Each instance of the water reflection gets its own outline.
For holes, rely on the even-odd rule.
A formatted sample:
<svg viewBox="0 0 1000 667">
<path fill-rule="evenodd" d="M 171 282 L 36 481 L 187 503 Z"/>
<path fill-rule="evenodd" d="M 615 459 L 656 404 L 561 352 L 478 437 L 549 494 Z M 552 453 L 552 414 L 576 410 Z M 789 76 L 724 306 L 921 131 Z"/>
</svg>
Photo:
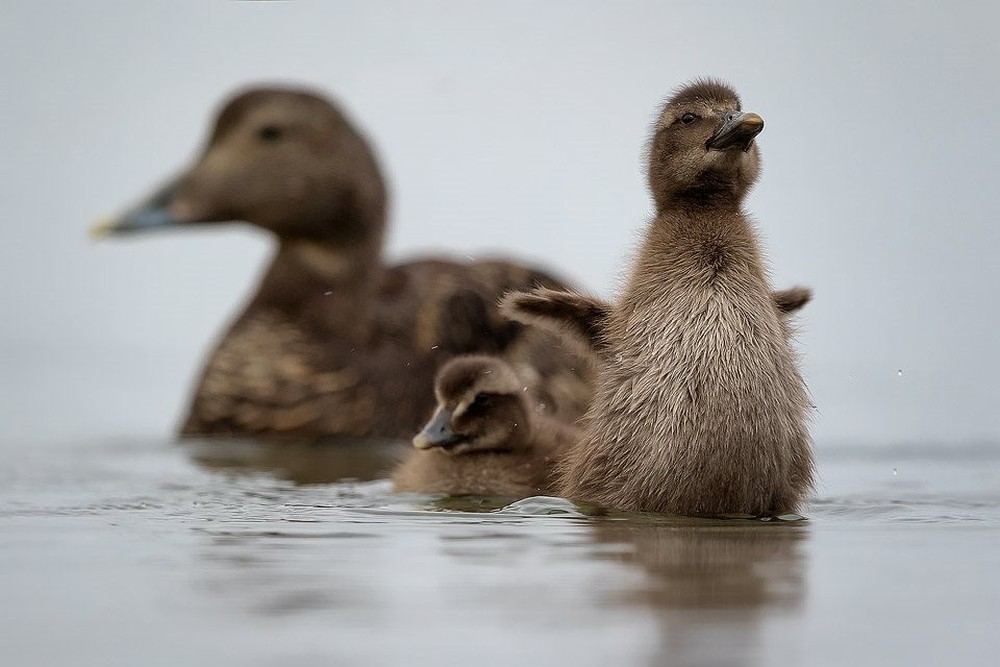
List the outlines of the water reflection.
<svg viewBox="0 0 1000 667">
<path fill-rule="evenodd" d="M 990 620 L 1000 617 L 998 581 L 1000 526 L 1000 450 L 969 449 L 954 453 L 833 453 L 822 460 L 825 492 L 810 505 L 810 521 L 793 523 L 709 522 L 648 515 L 596 516 L 555 499 L 531 498 L 496 509 L 491 501 L 392 494 L 388 480 L 312 483 L 332 479 L 379 477 L 394 449 L 273 445 L 147 442 L 69 443 L 42 447 L 9 442 L 0 479 L 0 586 L 16 604 L 0 607 L 4 664 L 145 664 L 153 654 L 161 664 L 418 664 L 431 659 L 438 665 L 801 665 L 865 664 L 991 664 L 997 635 Z M 123 630 L 107 641 L 109 626 Z M 55 633 L 66 641 L 39 641 Z"/>
<path fill-rule="evenodd" d="M 792 614 L 800 611 L 806 598 L 804 544 L 809 534 L 808 522 L 709 521 L 690 519 L 634 519 L 626 520 L 602 520 L 592 527 L 596 541 L 618 547 L 607 551 L 611 558 L 641 567 L 648 575 L 647 587 L 622 593 L 620 604 L 644 606 L 654 614 L 659 625 L 661 644 L 651 664 L 720 665 L 757 663 L 756 654 L 765 644 L 763 622 L 777 614 Z"/>
<path fill-rule="evenodd" d="M 358 640 L 366 645 L 371 628 L 396 628 L 409 607 L 421 608 L 424 631 L 451 623 L 456 610 L 479 609 L 488 604 L 497 614 L 531 618 L 527 598 L 539 612 L 551 604 L 550 614 L 589 607 L 593 612 L 575 620 L 600 628 L 610 614 L 638 627 L 632 663 L 714 665 L 760 663 L 769 643 L 764 635 L 777 616 L 795 616 L 806 600 L 804 542 L 810 533 L 808 521 L 703 520 L 648 515 L 586 516 L 561 499 L 534 498 L 507 506 L 489 499 L 421 497 L 391 494 L 388 481 L 351 483 L 344 480 L 382 480 L 406 451 L 407 443 L 354 441 L 320 444 L 287 442 L 184 441 L 183 450 L 201 469 L 247 477 L 245 482 L 261 485 L 260 475 L 281 481 L 278 494 L 243 494 L 237 519 L 205 530 L 210 540 L 202 544 L 202 587 L 213 596 L 264 617 L 318 615 L 341 627 L 360 614 L 370 619 Z M 517 581 L 511 581 L 511 566 L 519 561 Z M 434 603 L 417 591 L 434 591 Z"/>
<path fill-rule="evenodd" d="M 279 441 L 255 441 L 232 439 L 184 439 L 181 445 L 195 464 L 207 470 L 252 474 L 264 473 L 299 484 L 322 484 L 350 480 L 368 481 L 387 477 L 395 465 L 402 459 L 410 445 L 402 441 L 345 439 L 319 442 Z"/>
</svg>

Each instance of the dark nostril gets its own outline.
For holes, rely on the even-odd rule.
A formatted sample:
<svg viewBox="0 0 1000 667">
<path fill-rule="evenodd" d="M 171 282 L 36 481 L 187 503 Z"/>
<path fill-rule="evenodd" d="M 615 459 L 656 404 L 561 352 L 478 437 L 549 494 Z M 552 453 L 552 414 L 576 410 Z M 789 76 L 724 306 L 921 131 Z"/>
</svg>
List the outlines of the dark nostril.
<svg viewBox="0 0 1000 667">
<path fill-rule="evenodd" d="M 727 115 L 727 120 L 730 121 L 737 117 L 738 114 L 734 112 Z"/>
</svg>

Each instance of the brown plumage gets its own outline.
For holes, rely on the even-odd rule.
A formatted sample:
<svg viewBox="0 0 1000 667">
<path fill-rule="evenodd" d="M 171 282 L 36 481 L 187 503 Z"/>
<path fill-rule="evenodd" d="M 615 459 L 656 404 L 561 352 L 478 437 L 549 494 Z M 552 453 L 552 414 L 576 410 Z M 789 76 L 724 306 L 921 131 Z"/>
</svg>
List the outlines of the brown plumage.
<svg viewBox="0 0 1000 667">
<path fill-rule="evenodd" d="M 505 295 L 500 304 L 500 311 L 510 319 L 544 329 L 558 335 L 566 335 L 584 348 L 586 352 L 596 353 L 602 361 L 607 361 L 607 354 L 611 348 L 608 342 L 606 329 L 614 306 L 597 298 L 570 291 L 562 291 L 545 288 L 538 288 L 530 292 L 513 292 Z M 771 292 L 776 310 L 783 315 L 791 315 L 807 304 L 813 298 L 810 288 L 798 286 L 785 290 Z"/>
<path fill-rule="evenodd" d="M 551 411 L 572 418 L 583 412 L 593 392 L 587 364 L 557 344 L 499 316 L 495 303 L 505 291 L 540 286 L 563 288 L 562 282 L 543 272 L 506 261 L 455 262 L 431 259 L 384 267 L 381 256 L 388 198 L 379 167 L 370 145 L 335 105 L 311 91 L 259 87 L 234 96 L 222 107 L 203 152 L 188 169 L 149 199 L 101 230 L 120 234 L 153 228 L 239 220 L 272 232 L 279 246 L 252 297 L 208 358 L 181 432 L 186 435 L 337 436 L 412 437 L 434 404 L 429 390 L 437 367 L 455 354 L 480 352 L 503 355 Z"/>
<path fill-rule="evenodd" d="M 620 300 L 608 313 L 605 337 L 610 361 L 600 368 L 594 402 L 584 420 L 585 436 L 567 453 L 560 493 L 615 508 L 699 515 L 738 514 L 762 515 L 796 510 L 812 483 L 813 463 L 806 421 L 811 406 L 789 342 L 789 328 L 774 305 L 753 223 L 742 209 L 743 198 L 758 176 L 759 158 L 755 137 L 764 124 L 758 115 L 742 113 L 736 92 L 720 82 L 702 81 L 683 88 L 668 102 L 655 129 L 650 154 L 649 183 L 657 208 Z"/>
<path fill-rule="evenodd" d="M 510 367 L 498 358 L 476 355 L 455 358 L 442 367 L 435 380 L 436 412 L 413 441 L 415 448 L 392 475 L 396 491 L 492 496 L 515 498 L 552 493 L 552 469 L 560 452 L 580 435 L 577 429 L 546 416 Z"/>
</svg>

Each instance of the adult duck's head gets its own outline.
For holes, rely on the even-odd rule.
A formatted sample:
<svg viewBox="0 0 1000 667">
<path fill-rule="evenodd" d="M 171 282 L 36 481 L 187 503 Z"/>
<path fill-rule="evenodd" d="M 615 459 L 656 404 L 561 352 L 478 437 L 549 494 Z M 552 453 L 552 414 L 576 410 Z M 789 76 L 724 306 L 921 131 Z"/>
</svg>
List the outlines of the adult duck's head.
<svg viewBox="0 0 1000 667">
<path fill-rule="evenodd" d="M 666 104 L 657 122 L 649 153 L 649 184 L 658 208 L 662 210 L 678 202 L 707 203 L 721 200 L 739 203 L 756 180 L 760 166 L 760 156 L 755 138 L 763 128 L 763 119 L 757 114 L 742 111 L 738 94 L 728 85 L 716 80 L 699 80 L 678 90 Z"/>
<path fill-rule="evenodd" d="M 438 404 L 433 416 L 412 441 L 417 450 L 437 448 L 452 454 L 489 451 L 500 452 L 519 449 L 527 443 L 531 425 L 523 386 L 509 365 L 497 358 L 477 355 L 455 357 L 440 369 L 435 380 L 435 393 Z"/>
<path fill-rule="evenodd" d="M 221 107 L 206 145 L 193 164 L 143 202 L 119 216 L 94 227 L 97 234 L 126 234 L 160 228 L 233 221 L 243 221 L 271 231 L 283 241 L 312 241 L 348 248 L 380 246 L 384 226 L 386 193 L 376 160 L 366 141 L 334 104 L 314 92 L 288 88 L 260 87 L 239 92 Z"/>
</svg>

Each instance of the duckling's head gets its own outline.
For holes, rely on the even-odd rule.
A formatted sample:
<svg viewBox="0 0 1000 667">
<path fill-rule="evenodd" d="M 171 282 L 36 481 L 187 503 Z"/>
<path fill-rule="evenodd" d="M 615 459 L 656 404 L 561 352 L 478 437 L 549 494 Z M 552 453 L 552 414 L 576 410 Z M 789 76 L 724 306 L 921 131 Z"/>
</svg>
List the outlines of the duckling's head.
<svg viewBox="0 0 1000 667">
<path fill-rule="evenodd" d="M 527 405 L 522 385 L 513 371 L 506 363 L 496 358 L 476 355 L 453 358 L 439 370 L 435 380 L 435 393 L 438 404 L 433 416 L 412 441 L 417 450 L 437 447 L 452 454 L 482 451 L 511 451 L 524 446 L 530 428 Z"/>
<path fill-rule="evenodd" d="M 730 86 L 717 80 L 705 79 L 696 81 L 679 89 L 666 104 L 657 122 L 649 153 L 649 184 L 658 209 L 663 210 L 678 202 L 708 203 L 721 200 L 739 203 L 756 180 L 760 165 L 760 157 L 755 138 L 763 128 L 763 120 L 759 115 L 742 111 L 739 96 Z"/>
<path fill-rule="evenodd" d="M 96 232 L 125 233 L 160 227 L 241 220 L 268 230 L 285 240 L 315 240 L 348 247 L 373 238 L 380 243 L 384 224 L 386 194 L 376 160 L 367 142 L 333 103 L 312 91 L 288 88 L 261 87 L 245 90 L 230 98 L 220 109 L 205 148 L 190 167 L 135 208 L 101 226 Z"/>
</svg>

